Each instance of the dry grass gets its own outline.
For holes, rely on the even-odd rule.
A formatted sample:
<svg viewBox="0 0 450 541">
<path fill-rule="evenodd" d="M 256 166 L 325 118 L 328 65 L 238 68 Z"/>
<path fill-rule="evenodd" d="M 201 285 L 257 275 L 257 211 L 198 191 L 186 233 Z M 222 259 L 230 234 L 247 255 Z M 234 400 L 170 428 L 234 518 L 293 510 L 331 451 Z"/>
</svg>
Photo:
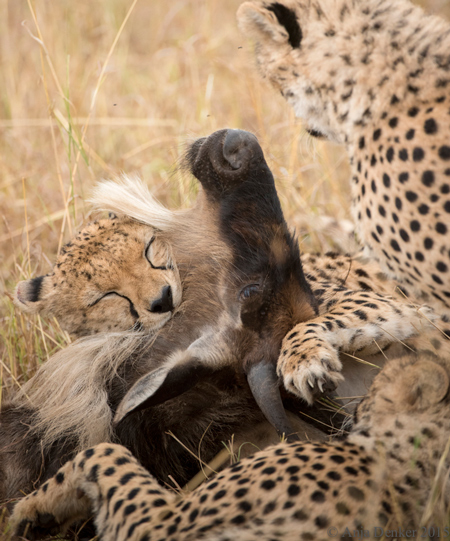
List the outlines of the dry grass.
<svg viewBox="0 0 450 541">
<path fill-rule="evenodd" d="M 14 311 L 10 296 L 18 280 L 48 272 L 60 246 L 90 217 L 84 201 L 95 181 L 124 171 L 140 173 L 163 202 L 172 207 L 189 205 L 195 195 L 194 182 L 174 170 L 187 140 L 228 126 L 250 130 L 258 136 L 276 176 L 286 216 L 300 229 L 305 248 L 328 249 L 331 238 L 307 229 L 324 215 L 343 220 L 348 214 L 347 163 L 341 148 L 310 141 L 282 98 L 260 81 L 253 65 L 251 46 L 235 27 L 235 14 L 239 1 L 208 1 L 148 2 L 128 0 L 106 0 L 90 3 L 18 1 L 4 1 L 0 5 L 1 84 L 0 109 L 0 197 L 1 287 L 4 291 L 0 312 L 2 337 L 0 375 L 4 389 L 19 385 L 54 351 L 68 342 L 55 323 L 26 318 Z"/>
<path fill-rule="evenodd" d="M 338 240 L 348 246 L 352 238 L 338 239 L 332 231 L 316 231 L 324 215 L 340 221 L 349 217 L 348 165 L 342 149 L 326 143 L 311 141 L 282 98 L 260 81 L 253 65 L 251 45 L 237 30 L 234 15 L 241 0 L 184 0 L 168 1 L 118 0 L 35 2 L 31 0 L 1 0 L 0 5 L 0 279 L 0 398 L 32 375 L 40 363 L 69 340 L 54 321 L 26 318 L 15 310 L 10 299 L 15 284 L 21 279 L 48 272 L 60 247 L 90 216 L 84 201 L 95 181 L 124 171 L 140 173 L 163 203 L 171 207 L 188 206 L 195 195 L 193 180 L 183 177 L 173 168 L 181 156 L 186 140 L 225 127 L 242 128 L 256 133 L 276 178 L 286 217 L 299 228 L 304 249 L 328 250 Z M 447 0 L 427 0 L 428 7 L 437 12 L 450 12 Z"/>
</svg>

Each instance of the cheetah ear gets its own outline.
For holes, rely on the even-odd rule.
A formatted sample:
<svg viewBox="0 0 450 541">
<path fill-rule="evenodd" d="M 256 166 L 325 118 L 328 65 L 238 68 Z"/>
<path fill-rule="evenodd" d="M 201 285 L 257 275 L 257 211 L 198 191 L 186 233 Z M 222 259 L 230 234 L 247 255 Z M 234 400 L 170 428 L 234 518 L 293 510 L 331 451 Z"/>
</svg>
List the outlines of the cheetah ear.
<svg viewBox="0 0 450 541">
<path fill-rule="evenodd" d="M 190 357 L 179 362 L 177 358 L 174 363 L 169 361 L 166 365 L 154 370 L 140 378 L 126 394 L 120 403 L 116 412 L 113 423 L 114 427 L 130 414 L 165 402 L 182 394 L 190 389 L 200 381 L 213 373 L 215 369 L 203 363 L 198 359 L 194 357 Z"/>
<path fill-rule="evenodd" d="M 264 42 L 268 39 L 280 44 L 286 44 L 287 41 L 292 48 L 299 48 L 302 40 L 302 31 L 294 10 L 278 2 L 271 3 L 265 7 L 258 3 L 252 2 L 246 2 L 239 7 L 237 14 L 238 25 L 243 34 L 251 37 L 258 41 Z"/>
<path fill-rule="evenodd" d="M 32 279 L 19 282 L 15 290 L 14 297 L 14 303 L 21 311 L 32 314 L 40 313 L 45 308 L 45 304 L 43 301 L 45 300 L 46 292 L 50 278 L 48 275 L 43 275 Z"/>
<path fill-rule="evenodd" d="M 405 371 L 399 376 L 398 382 L 401 386 L 401 390 L 397 395 L 397 399 L 400 406 L 404 405 L 407 409 L 424 410 L 442 401 L 447 394 L 449 387 L 449 378 L 445 369 L 437 363 L 431 360 L 425 359 L 406 367 Z"/>
</svg>

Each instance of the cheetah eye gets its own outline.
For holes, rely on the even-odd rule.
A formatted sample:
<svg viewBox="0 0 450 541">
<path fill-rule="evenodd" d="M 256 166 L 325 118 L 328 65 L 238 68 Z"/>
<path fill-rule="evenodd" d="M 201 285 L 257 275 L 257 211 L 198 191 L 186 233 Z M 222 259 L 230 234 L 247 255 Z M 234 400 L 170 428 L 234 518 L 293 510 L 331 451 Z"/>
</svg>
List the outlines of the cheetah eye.
<svg viewBox="0 0 450 541">
<path fill-rule="evenodd" d="M 113 296 L 122 296 L 115 292 L 109 292 L 94 300 L 96 301 L 91 302 L 88 306 L 90 308 L 94 306 L 104 299 Z"/>
<path fill-rule="evenodd" d="M 244 301 L 245 300 L 259 293 L 261 289 L 259 284 L 255 283 L 257 284 L 251 284 L 244 287 L 241 291 L 239 295 L 240 300 Z"/>
<path fill-rule="evenodd" d="M 167 250 L 164 246 L 159 243 L 155 243 L 155 237 L 152 238 L 147 245 L 145 251 L 145 257 L 153 269 L 164 270 L 173 270 L 173 266 L 168 255 Z"/>
<path fill-rule="evenodd" d="M 116 296 L 124 299 L 129 302 L 130 308 L 130 312 L 132 316 L 136 319 L 139 319 L 139 315 L 132 301 L 127 296 L 119 294 L 119 293 L 113 291 L 105 294 L 94 301 L 88 305 L 88 309 L 94 306 L 104 299 L 109 297 Z"/>
</svg>

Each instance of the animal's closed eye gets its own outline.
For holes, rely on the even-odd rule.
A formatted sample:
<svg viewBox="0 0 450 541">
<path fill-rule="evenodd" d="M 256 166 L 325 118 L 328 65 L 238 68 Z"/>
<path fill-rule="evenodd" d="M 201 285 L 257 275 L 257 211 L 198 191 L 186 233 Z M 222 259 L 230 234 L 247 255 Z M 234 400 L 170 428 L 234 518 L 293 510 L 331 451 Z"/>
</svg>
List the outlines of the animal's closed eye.
<svg viewBox="0 0 450 541">
<path fill-rule="evenodd" d="M 240 300 L 244 300 L 247 299 L 260 292 L 261 288 L 260 289 L 260 284 L 251 284 L 244 287 L 239 294 Z"/>
<path fill-rule="evenodd" d="M 115 292 L 110 292 L 98 298 L 87 306 L 90 308 L 94 306 L 102 300 L 106 298 L 114 295 L 122 297 L 122 296 Z"/>
<path fill-rule="evenodd" d="M 147 245 L 145 251 L 145 256 L 147 260 L 150 264 L 153 269 L 162 270 L 173 270 L 173 266 L 168 255 L 166 250 L 161 248 L 158 250 L 155 246 L 154 242 L 156 237 L 152 237 L 152 238 Z M 164 262 L 163 266 L 158 264 Z"/>
<path fill-rule="evenodd" d="M 119 294 L 120 293 L 114 292 L 110 292 L 100 297 L 90 304 L 87 306 L 90 308 L 94 306 L 102 300 L 111 296 L 116 296 L 124 299 L 129 302 L 130 308 L 130 312 L 133 318 L 139 319 L 139 315 L 134 306 L 133 302 L 127 296 Z"/>
</svg>

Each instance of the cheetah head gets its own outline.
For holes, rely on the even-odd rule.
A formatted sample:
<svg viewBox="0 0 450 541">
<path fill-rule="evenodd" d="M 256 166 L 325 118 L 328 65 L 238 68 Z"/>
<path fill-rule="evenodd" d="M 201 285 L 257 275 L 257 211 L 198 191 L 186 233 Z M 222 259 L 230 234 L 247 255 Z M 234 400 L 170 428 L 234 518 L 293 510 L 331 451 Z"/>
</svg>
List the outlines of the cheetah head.
<svg viewBox="0 0 450 541">
<path fill-rule="evenodd" d="M 156 331 L 170 319 L 181 301 L 181 286 L 178 270 L 173 260 L 170 246 L 160 238 L 158 231 L 151 227 L 126 218 L 100 219 L 89 224 L 71 241 L 63 248 L 51 273 L 18 283 L 15 293 L 15 304 L 22 311 L 56 318 L 63 329 L 78 337 L 106 331 L 123 331 L 131 329 L 142 329 L 148 331 Z"/>
<path fill-rule="evenodd" d="M 411 34 L 413 21 L 419 22 L 421 10 L 404 1 L 395 2 L 368 0 L 353 1 L 343 0 L 284 0 L 276 1 L 260 0 L 247 2 L 241 5 L 237 13 L 239 27 L 246 36 L 250 36 L 256 43 L 255 53 L 260 74 L 274 85 L 294 109 L 297 116 L 303 119 L 309 132 L 313 135 L 322 135 L 335 142 L 346 144 L 354 137 L 355 127 L 375 123 L 379 117 L 392 103 L 403 102 L 414 97 L 407 96 L 407 80 L 414 60 L 402 55 L 402 47 Z"/>
<path fill-rule="evenodd" d="M 428 353 L 409 354 L 389 362 L 375 378 L 367 395 L 359 404 L 355 414 L 355 423 L 351 433 L 364 443 L 365 439 L 370 436 L 383 441 L 388 433 L 399 434 L 401 430 L 419 432 L 422 426 L 435 424 L 441 427 L 440 432 L 443 439 L 441 443 L 446 444 L 450 427 L 449 403 L 450 399 L 450 365 L 447 358 L 440 359 Z"/>
</svg>

